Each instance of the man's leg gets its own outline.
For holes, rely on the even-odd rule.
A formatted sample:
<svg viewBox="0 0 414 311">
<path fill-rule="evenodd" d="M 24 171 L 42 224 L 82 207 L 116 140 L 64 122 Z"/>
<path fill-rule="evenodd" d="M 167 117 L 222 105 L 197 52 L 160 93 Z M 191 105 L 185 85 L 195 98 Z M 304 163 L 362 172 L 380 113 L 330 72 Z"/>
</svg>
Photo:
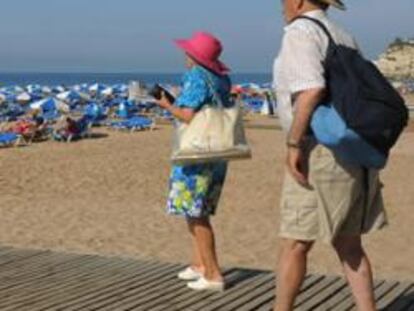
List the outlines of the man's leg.
<svg viewBox="0 0 414 311">
<path fill-rule="evenodd" d="M 307 253 L 312 249 L 313 242 L 306 242 L 284 239 L 282 245 L 277 272 L 277 280 L 276 299 L 275 310 L 280 311 L 289 311 L 293 309 L 294 303 L 304 279 L 307 271 Z"/>
<path fill-rule="evenodd" d="M 363 311 L 372 311 L 376 310 L 373 283 L 373 279 L 371 265 L 362 245 L 361 236 L 342 236 L 337 239 L 334 244 L 337 253 L 342 264 L 345 275 L 352 290 L 353 295 L 355 299 L 358 310 Z"/>
</svg>

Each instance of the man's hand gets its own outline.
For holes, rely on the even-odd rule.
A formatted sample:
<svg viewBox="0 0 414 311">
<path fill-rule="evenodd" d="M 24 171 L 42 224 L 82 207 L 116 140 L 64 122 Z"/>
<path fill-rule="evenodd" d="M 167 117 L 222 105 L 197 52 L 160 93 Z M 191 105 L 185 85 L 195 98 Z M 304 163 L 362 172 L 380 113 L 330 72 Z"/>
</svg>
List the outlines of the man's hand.
<svg viewBox="0 0 414 311">
<path fill-rule="evenodd" d="M 309 126 L 313 111 L 314 111 L 318 103 L 320 103 L 324 97 L 325 92 L 325 88 L 317 88 L 298 92 L 296 96 L 295 104 L 296 108 L 294 118 L 288 137 L 288 142 L 303 142 L 304 139 L 309 129 Z M 308 179 L 309 153 L 303 150 L 302 146 L 298 145 L 299 146 L 290 146 L 288 150 L 287 164 L 289 171 L 295 180 L 304 187 L 310 187 Z"/>
<path fill-rule="evenodd" d="M 289 147 L 288 149 L 287 162 L 287 166 L 290 173 L 295 180 L 301 185 L 305 187 L 310 187 L 308 179 L 309 155 L 304 152 L 301 148 L 295 148 Z"/>
</svg>

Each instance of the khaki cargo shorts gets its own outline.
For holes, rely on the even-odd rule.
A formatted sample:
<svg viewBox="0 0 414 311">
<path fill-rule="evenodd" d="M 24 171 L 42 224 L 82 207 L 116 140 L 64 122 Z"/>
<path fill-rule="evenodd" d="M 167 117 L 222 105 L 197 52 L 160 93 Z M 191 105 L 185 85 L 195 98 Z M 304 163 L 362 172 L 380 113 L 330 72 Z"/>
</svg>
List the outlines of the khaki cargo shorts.
<svg viewBox="0 0 414 311">
<path fill-rule="evenodd" d="M 378 171 L 374 170 L 365 170 L 359 167 L 346 164 L 337 159 L 330 150 L 320 145 L 313 145 L 310 149 L 309 175 L 310 189 L 304 187 L 297 183 L 287 171 L 282 192 L 281 204 L 280 237 L 303 241 L 311 241 L 320 240 L 326 243 L 332 243 L 336 237 L 343 235 L 359 235 L 383 228 L 387 225 L 387 219 L 384 207 Z M 366 185 L 369 185 L 368 192 Z"/>
</svg>

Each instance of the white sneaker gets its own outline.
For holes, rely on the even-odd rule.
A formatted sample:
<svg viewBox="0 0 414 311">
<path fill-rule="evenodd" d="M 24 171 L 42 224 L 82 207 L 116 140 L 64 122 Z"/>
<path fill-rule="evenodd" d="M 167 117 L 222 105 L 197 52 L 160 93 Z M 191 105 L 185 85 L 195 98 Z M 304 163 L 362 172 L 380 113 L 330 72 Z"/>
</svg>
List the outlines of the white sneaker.
<svg viewBox="0 0 414 311">
<path fill-rule="evenodd" d="M 178 273 L 178 278 L 185 281 L 190 281 L 197 280 L 202 277 L 202 274 L 200 272 L 196 271 L 191 267 L 187 267 L 186 269 Z"/>
<path fill-rule="evenodd" d="M 224 291 L 224 282 L 220 281 L 221 282 L 213 281 L 209 281 L 204 278 L 205 277 L 200 277 L 197 281 L 191 282 L 188 283 L 187 286 L 192 289 L 198 291 L 205 291 L 203 290 L 211 291 L 215 291 L 220 292 Z"/>
</svg>

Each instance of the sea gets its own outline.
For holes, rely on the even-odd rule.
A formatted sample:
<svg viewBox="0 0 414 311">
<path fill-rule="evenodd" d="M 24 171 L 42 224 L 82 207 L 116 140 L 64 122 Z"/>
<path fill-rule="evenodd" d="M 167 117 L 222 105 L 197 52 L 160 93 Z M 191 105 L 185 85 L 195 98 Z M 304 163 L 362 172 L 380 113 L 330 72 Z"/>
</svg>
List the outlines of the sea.
<svg viewBox="0 0 414 311">
<path fill-rule="evenodd" d="M 139 81 L 148 84 L 152 84 L 156 83 L 177 85 L 181 83 L 182 74 L 160 73 L 35 73 L 0 73 L 0 87 L 7 86 L 18 85 L 22 86 L 32 84 L 38 84 L 44 86 L 49 86 L 64 85 L 69 86 L 86 83 L 90 84 L 95 83 L 100 83 L 110 85 L 122 83 L 126 84 L 132 81 Z M 230 75 L 234 84 L 247 83 L 252 83 L 263 84 L 271 82 L 272 78 L 271 74 L 261 73 L 244 73 Z"/>
</svg>

